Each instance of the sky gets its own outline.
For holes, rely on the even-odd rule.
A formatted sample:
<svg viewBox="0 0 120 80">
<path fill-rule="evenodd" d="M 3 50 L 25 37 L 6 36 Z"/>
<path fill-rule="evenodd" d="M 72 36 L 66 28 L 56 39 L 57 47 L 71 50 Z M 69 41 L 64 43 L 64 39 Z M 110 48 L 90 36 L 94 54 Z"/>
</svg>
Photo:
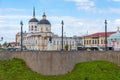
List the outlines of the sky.
<svg viewBox="0 0 120 80">
<path fill-rule="evenodd" d="M 43 19 L 42 18 L 43 12 L 45 12 L 47 17 L 47 20 L 49 20 L 51 24 L 51 31 L 56 34 L 60 36 L 61 36 L 61 22 L 63 19 L 64 23 L 64 35 L 67 36 L 75 36 L 73 35 L 82 36 L 98 32 L 104 32 L 105 28 L 105 26 L 104 21 L 107 20 L 107 31 L 117 31 L 117 29 L 120 25 L 120 0 L 0 0 L 0 37 L 1 37 L 5 38 L 0 43 L 9 42 L 15 42 L 15 35 L 19 32 L 20 32 L 21 25 L 20 27 L 20 21 L 23 21 L 23 31 L 29 32 L 28 31 L 28 22 L 33 16 L 33 7 L 35 7 L 36 13 L 36 18 L 39 20 Z"/>
</svg>

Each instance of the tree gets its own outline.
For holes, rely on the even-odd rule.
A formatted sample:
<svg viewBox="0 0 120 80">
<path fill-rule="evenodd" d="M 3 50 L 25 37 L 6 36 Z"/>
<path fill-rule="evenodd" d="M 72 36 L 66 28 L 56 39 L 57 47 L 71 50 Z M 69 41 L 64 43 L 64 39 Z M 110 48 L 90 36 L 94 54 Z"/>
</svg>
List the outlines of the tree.
<svg viewBox="0 0 120 80">
<path fill-rule="evenodd" d="M 78 46 L 83 46 L 83 44 L 82 43 L 78 43 Z"/>
<path fill-rule="evenodd" d="M 4 44 L 3 42 L 3 47 L 6 48 L 7 48 L 7 42 L 5 42 Z"/>
<path fill-rule="evenodd" d="M 68 50 L 69 46 L 67 43 L 65 46 L 65 50 L 69 51 Z"/>
<path fill-rule="evenodd" d="M 1 47 L 2 47 L 1 43 L 0 46 Z"/>
<path fill-rule="evenodd" d="M 8 47 L 12 47 L 12 46 L 9 42 L 7 46 Z"/>
</svg>

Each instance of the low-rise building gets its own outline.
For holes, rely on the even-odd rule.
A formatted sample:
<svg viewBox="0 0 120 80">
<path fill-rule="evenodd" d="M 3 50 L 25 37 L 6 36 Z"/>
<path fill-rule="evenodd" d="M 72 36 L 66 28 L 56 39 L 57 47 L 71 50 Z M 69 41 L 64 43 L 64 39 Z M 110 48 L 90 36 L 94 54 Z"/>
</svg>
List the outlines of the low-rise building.
<svg viewBox="0 0 120 80">
<path fill-rule="evenodd" d="M 105 32 L 100 32 L 92 34 L 84 36 L 83 37 L 83 45 L 86 47 L 105 47 Z M 107 37 L 108 37 L 116 32 L 107 32 Z"/>
<path fill-rule="evenodd" d="M 108 37 L 108 46 L 115 48 L 113 49 L 116 50 L 120 50 L 120 32 L 119 27 L 117 31 L 117 32 Z"/>
</svg>

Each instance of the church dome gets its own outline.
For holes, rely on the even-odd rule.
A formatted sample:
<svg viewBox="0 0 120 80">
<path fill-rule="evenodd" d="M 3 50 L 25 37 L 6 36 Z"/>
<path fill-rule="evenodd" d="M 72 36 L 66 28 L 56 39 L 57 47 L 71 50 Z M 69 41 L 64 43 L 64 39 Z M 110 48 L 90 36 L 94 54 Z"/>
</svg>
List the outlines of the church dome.
<svg viewBox="0 0 120 80">
<path fill-rule="evenodd" d="M 44 18 L 37 23 L 39 24 L 43 24 L 52 25 L 50 23 L 46 18 L 45 12 L 44 12 L 42 17 Z"/>
<path fill-rule="evenodd" d="M 35 18 L 33 18 L 28 21 L 30 22 L 40 22 Z"/>
<path fill-rule="evenodd" d="M 116 33 L 111 35 L 108 39 L 116 39 L 120 38 L 120 31 L 116 32 Z"/>
<path fill-rule="evenodd" d="M 37 23 L 40 24 L 46 24 L 50 25 L 50 22 L 48 20 L 44 19 L 41 20 Z"/>
</svg>

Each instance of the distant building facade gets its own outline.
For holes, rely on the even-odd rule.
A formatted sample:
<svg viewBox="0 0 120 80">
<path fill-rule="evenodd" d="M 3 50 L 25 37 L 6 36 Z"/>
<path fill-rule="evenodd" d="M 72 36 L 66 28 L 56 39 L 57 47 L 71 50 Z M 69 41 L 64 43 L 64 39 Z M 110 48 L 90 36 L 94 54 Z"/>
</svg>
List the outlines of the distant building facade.
<svg viewBox="0 0 120 80">
<path fill-rule="evenodd" d="M 108 46 L 110 46 L 114 48 L 114 50 L 119 50 L 120 52 L 120 32 L 119 27 L 117 31 L 117 32 L 108 37 Z"/>
<path fill-rule="evenodd" d="M 40 21 L 37 19 L 36 20 L 35 13 L 35 7 L 33 10 L 33 18 L 29 20 L 29 30 L 28 32 L 24 32 L 23 35 L 23 45 L 29 50 L 61 50 L 62 44 L 62 42 L 61 37 L 60 37 L 56 35 L 52 32 L 51 31 L 51 23 L 46 19 L 46 15 L 45 12 L 43 13 L 42 18 Z M 63 38 L 63 42 L 64 50 L 66 45 L 68 46 L 68 50 L 74 50 L 72 49 L 76 50 L 77 49 L 77 45 L 81 42 L 81 38 L 73 37 L 65 37 Z M 16 42 L 20 43 L 21 42 L 21 38 L 20 34 L 22 33 L 17 33 L 16 36 Z"/>
<path fill-rule="evenodd" d="M 83 37 L 83 45 L 86 47 L 105 47 L 105 32 L 100 32 L 92 34 L 84 36 Z M 107 32 L 107 38 L 111 35 L 115 33 L 116 32 Z"/>
</svg>

